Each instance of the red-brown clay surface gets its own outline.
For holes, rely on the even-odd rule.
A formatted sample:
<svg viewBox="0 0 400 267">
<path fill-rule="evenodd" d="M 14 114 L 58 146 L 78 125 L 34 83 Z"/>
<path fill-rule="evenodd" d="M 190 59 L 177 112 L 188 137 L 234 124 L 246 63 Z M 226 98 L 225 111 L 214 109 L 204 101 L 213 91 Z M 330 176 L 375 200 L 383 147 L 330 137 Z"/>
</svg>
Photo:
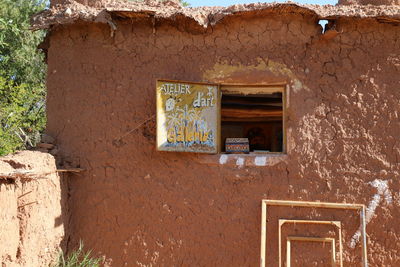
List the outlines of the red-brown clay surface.
<svg viewBox="0 0 400 267">
<path fill-rule="evenodd" d="M 334 38 L 322 38 L 317 16 L 310 13 L 274 13 L 266 9 L 222 17 L 214 26 L 200 30 L 193 20 L 180 16 L 169 19 L 140 18 L 113 20 L 116 30 L 111 34 L 109 25 L 89 22 L 58 26 L 51 31 L 48 59 L 48 133 L 57 139 L 60 153 L 70 165 L 87 169 L 83 176 L 70 176 L 71 247 L 81 239 L 98 255 L 105 255 L 105 266 L 259 266 L 261 199 L 297 200 L 358 203 L 367 205 L 368 258 L 371 266 L 400 266 L 400 232 L 399 215 L 400 197 L 399 170 L 400 149 L 399 134 L 400 86 L 398 74 L 400 70 L 400 27 L 370 19 L 337 18 L 335 29 L 338 33 Z M 287 101 L 287 156 L 269 157 L 211 155 L 159 152 L 155 149 L 155 123 L 151 118 L 155 113 L 155 83 L 157 78 L 196 81 L 252 83 L 286 82 L 288 86 Z M 350 247 L 360 225 L 357 213 L 348 210 L 270 208 L 267 248 L 268 266 L 277 266 L 277 218 L 343 221 L 344 266 L 360 266 L 360 242 L 353 241 L 355 248 Z M 323 249 L 320 257 L 314 253 L 310 244 L 296 245 L 293 264 L 310 261 L 317 263 L 325 262 L 328 252 Z M 298 234 L 322 235 L 335 229 L 317 226 L 299 230 Z M 150 120 L 136 130 L 131 130 L 150 118 Z"/>
<path fill-rule="evenodd" d="M 61 183 L 60 178 L 56 172 L 55 159 L 50 155 L 45 153 L 29 151 L 23 151 L 15 154 L 0 158 L 0 258 L 2 267 L 17 266 L 35 267 L 40 266 L 48 266 L 56 261 L 60 251 L 64 244 L 64 223 L 67 219 L 66 200 L 61 188 L 67 189 L 66 185 Z M 16 176 L 15 173 L 22 173 Z"/>
</svg>

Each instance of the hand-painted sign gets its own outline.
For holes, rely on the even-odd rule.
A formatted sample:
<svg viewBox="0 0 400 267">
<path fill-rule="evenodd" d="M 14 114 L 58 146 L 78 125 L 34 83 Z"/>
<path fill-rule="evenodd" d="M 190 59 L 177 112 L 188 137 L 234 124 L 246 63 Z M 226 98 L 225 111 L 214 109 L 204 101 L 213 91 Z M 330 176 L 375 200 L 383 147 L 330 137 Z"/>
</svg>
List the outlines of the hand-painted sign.
<svg viewBox="0 0 400 267">
<path fill-rule="evenodd" d="M 184 82 L 178 81 L 159 80 L 157 83 L 157 89 L 156 93 L 157 99 L 157 144 L 158 150 L 163 151 L 197 152 L 204 153 L 218 153 L 219 115 L 219 89 L 218 85 L 212 84 Z"/>
</svg>

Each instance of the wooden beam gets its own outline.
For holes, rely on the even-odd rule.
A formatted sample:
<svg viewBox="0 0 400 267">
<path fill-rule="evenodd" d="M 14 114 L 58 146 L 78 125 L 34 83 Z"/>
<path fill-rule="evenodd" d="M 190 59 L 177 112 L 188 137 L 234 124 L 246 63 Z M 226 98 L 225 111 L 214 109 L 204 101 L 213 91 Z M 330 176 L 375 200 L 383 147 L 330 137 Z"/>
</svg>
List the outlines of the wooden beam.
<svg viewBox="0 0 400 267">
<path fill-rule="evenodd" d="M 316 207 L 323 208 L 344 209 L 352 209 L 359 210 L 364 208 L 365 206 L 362 204 L 356 204 L 340 203 L 318 202 L 299 201 L 279 200 L 262 200 L 268 205 L 282 206 L 303 207 Z"/>
<path fill-rule="evenodd" d="M 282 119 L 278 117 L 266 117 L 250 118 L 252 117 L 246 118 L 228 117 L 221 117 L 221 120 L 224 122 L 282 122 Z"/>
<path fill-rule="evenodd" d="M 266 203 L 262 202 L 261 224 L 261 252 L 260 267 L 265 267 L 266 245 L 266 232 L 267 214 L 267 207 Z"/>
<path fill-rule="evenodd" d="M 277 110 L 257 109 L 253 109 L 249 108 L 247 109 L 229 108 L 222 108 L 221 111 L 222 118 L 226 117 L 247 118 L 271 117 L 282 118 L 283 114 L 283 110 Z"/>
<path fill-rule="evenodd" d="M 69 168 L 65 169 L 57 169 L 57 172 L 72 172 L 77 173 L 85 171 L 85 169 L 79 168 Z"/>
<path fill-rule="evenodd" d="M 301 241 L 318 242 L 331 242 L 335 239 L 334 238 L 320 237 L 312 237 L 294 236 L 288 236 L 287 239 L 293 241 Z"/>
<path fill-rule="evenodd" d="M 286 223 L 292 223 L 297 224 L 295 223 L 302 224 L 321 224 L 336 225 L 334 226 L 340 227 L 341 223 L 340 221 L 328 221 L 310 220 L 299 220 L 283 219 L 279 219 L 279 224 L 280 226 Z"/>
</svg>

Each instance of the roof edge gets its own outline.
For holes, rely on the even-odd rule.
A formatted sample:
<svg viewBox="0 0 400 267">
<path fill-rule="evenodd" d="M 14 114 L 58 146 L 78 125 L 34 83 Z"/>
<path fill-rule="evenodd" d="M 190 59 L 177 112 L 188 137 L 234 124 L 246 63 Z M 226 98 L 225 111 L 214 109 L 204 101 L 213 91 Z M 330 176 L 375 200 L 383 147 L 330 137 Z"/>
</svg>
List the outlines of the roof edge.
<svg viewBox="0 0 400 267">
<path fill-rule="evenodd" d="M 318 5 L 303 5 L 292 2 L 286 3 L 265 3 L 243 4 L 234 5 L 227 7 L 198 7 L 194 8 L 177 5 L 171 5 L 158 3 L 151 5 L 144 3 L 123 3 L 114 2 L 98 8 L 84 5 L 72 0 L 65 4 L 54 6 L 33 16 L 31 22 L 32 30 L 47 29 L 55 25 L 73 24 L 80 21 L 106 23 L 114 28 L 115 26 L 112 21 L 111 14 L 118 13 L 120 17 L 132 17 L 144 15 L 160 18 L 171 19 L 179 15 L 192 19 L 197 22 L 200 26 L 205 27 L 216 24 L 225 17 L 241 13 L 245 13 L 259 11 L 270 11 L 277 14 L 292 13 L 314 15 L 320 19 L 328 19 L 344 17 L 353 18 L 370 18 L 389 19 L 390 21 L 400 23 L 400 5 L 382 5 L 378 6 L 370 5 L 326 5 L 322 6 Z"/>
</svg>

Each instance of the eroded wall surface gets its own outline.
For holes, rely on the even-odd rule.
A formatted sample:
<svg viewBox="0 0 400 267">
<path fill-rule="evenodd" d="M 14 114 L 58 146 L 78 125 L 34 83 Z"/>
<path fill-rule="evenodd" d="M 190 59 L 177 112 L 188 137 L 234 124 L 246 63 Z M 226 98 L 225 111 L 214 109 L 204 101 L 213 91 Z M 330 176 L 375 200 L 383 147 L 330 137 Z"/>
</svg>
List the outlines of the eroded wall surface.
<svg viewBox="0 0 400 267">
<path fill-rule="evenodd" d="M 71 178 L 71 223 L 72 245 L 80 239 L 97 254 L 104 256 L 106 265 L 120 266 L 259 266 L 260 248 L 261 199 L 272 199 L 358 203 L 367 205 L 368 258 L 371 266 L 400 266 L 400 226 L 397 222 L 400 202 L 399 171 L 400 145 L 398 137 L 399 133 L 400 87 L 398 75 L 400 68 L 400 27 L 373 20 L 339 19 L 334 28 L 340 34 L 323 37 L 316 18 L 293 14 L 282 16 L 257 11 L 257 13 L 227 17 L 214 26 L 204 30 L 179 17 L 174 21 L 131 20 L 115 21 L 118 29 L 113 33 L 108 26 L 100 24 L 85 24 L 59 27 L 52 31 L 48 56 L 48 133 L 56 137 L 61 153 L 68 164 L 88 169 L 83 176 Z M 157 78 L 193 81 L 252 83 L 287 82 L 287 156 L 204 155 L 155 151 L 155 83 Z M 277 219 L 313 219 L 342 221 L 344 261 L 347 266 L 357 266 L 361 260 L 359 236 L 359 214 L 349 211 L 308 209 L 270 208 L 266 258 L 271 266 L 277 266 Z M 299 264 L 303 262 L 330 266 L 326 261 L 314 258 L 316 254 L 310 244 L 297 247 L 292 259 Z M 294 229 L 291 225 L 282 230 L 287 234 L 336 236 L 336 230 L 314 227 Z"/>
<path fill-rule="evenodd" d="M 56 172 L 55 159 L 49 154 L 30 151 L 23 151 L 15 154 L 0 158 L 0 258 L 2 267 L 21 266 L 27 267 L 40 266 L 49 266 L 56 263 L 60 252 L 66 243 L 65 236 L 65 226 L 67 218 L 66 195 L 66 188 Z"/>
</svg>

